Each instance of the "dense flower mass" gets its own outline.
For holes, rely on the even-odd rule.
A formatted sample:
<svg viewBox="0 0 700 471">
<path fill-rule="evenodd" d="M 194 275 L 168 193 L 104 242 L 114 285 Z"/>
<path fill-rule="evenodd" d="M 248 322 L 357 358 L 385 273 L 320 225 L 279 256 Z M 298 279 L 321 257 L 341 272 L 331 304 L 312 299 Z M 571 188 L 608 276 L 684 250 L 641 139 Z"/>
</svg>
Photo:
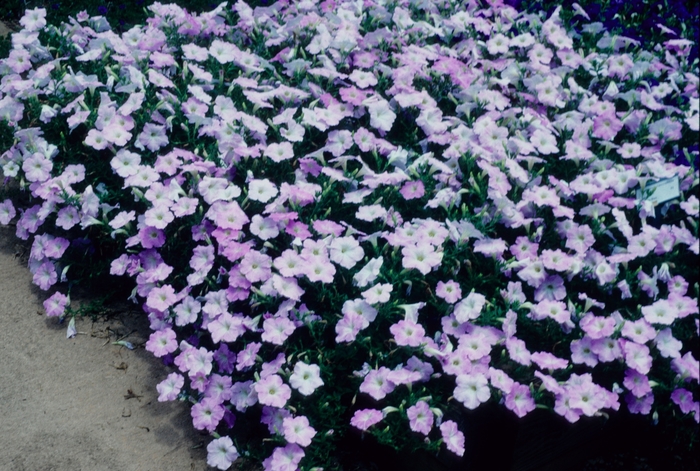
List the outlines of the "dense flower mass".
<svg viewBox="0 0 700 471">
<path fill-rule="evenodd" d="M 280 2 L 253 9 L 241 0 L 195 16 L 175 5 L 153 4 L 148 23 L 117 35 L 103 18 L 80 14 L 57 27 L 45 24 L 43 9 L 28 10 L 9 56 L 0 61 L 0 123 L 15 139 L 0 155 L 3 176 L 28 194 L 28 199 L 0 201 L 0 224 L 16 221 L 17 236 L 33 242 L 28 266 L 41 290 L 59 289 L 44 304 L 48 316 L 66 316 L 75 261 L 110 255 L 106 273 L 134 280 L 133 302 L 141 303 L 153 332 L 144 347 L 176 368 L 158 387 L 159 400 L 189 399 L 194 427 L 211 433 L 208 464 L 226 470 L 250 446 L 268 471 L 339 467 L 332 446 L 351 429 L 374 435 L 382 444 L 465 453 L 460 414 L 495 400 L 521 418 L 541 406 L 573 422 L 619 409 L 685 423 L 700 420 L 698 396 L 698 79 L 697 62 L 689 64 L 690 42 L 672 38 L 649 51 L 630 38 L 609 35 L 600 23 L 587 23 L 577 31 L 567 29 L 557 10 L 547 18 L 520 12 L 497 1 L 372 1 Z M 269 436 L 239 444 L 237 417 L 261 423 Z"/>
</svg>

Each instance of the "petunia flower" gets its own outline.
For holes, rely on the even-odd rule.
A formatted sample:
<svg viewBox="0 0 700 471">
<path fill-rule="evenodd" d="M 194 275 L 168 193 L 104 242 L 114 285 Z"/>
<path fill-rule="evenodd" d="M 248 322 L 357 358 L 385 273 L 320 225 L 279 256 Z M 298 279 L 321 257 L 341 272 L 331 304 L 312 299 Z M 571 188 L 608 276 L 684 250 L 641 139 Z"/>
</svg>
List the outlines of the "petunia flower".
<svg viewBox="0 0 700 471">
<path fill-rule="evenodd" d="M 654 402 L 654 396 L 651 392 L 639 398 L 630 393 L 625 396 L 625 401 L 627 404 L 629 410 L 632 414 L 636 414 L 647 415 L 651 412 L 651 407 Z"/>
<path fill-rule="evenodd" d="M 515 383 L 510 393 L 506 395 L 505 402 L 505 406 L 514 412 L 517 416 L 521 418 L 536 408 L 535 403 L 531 395 L 529 387 L 519 383 Z"/>
<path fill-rule="evenodd" d="M 535 147 L 540 154 L 548 155 L 549 154 L 554 154 L 559 152 L 556 139 L 554 135 L 548 132 L 538 129 L 536 129 L 533 133 L 530 139 L 531 144 Z"/>
<path fill-rule="evenodd" d="M 442 422 L 439 427 L 441 432 L 442 438 L 448 450 L 454 453 L 458 456 L 463 456 L 465 451 L 465 438 L 463 433 L 458 429 L 457 425 L 454 421 L 449 420 Z"/>
<path fill-rule="evenodd" d="M 239 454 L 230 437 L 224 436 L 211 441 L 207 446 L 207 464 L 212 467 L 215 467 L 221 470 L 227 470 L 238 459 Z"/>
<path fill-rule="evenodd" d="M 650 355 L 650 349 L 645 345 L 641 345 L 631 341 L 627 341 L 623 345 L 624 358 L 627 366 L 635 370 L 644 375 L 648 374 L 651 369 L 652 363 L 652 358 Z"/>
<path fill-rule="evenodd" d="M 612 335 L 616 328 L 616 322 L 614 318 L 605 316 L 596 316 L 591 313 L 587 313 L 579 322 L 579 326 L 587 335 L 589 337 L 593 339 L 598 339 Z"/>
<path fill-rule="evenodd" d="M 406 320 L 402 320 L 391 326 L 389 330 L 393 334 L 396 344 L 400 346 L 405 346 L 416 347 L 420 346 L 423 341 L 425 334 L 425 330 L 421 325 L 411 321 Z"/>
<path fill-rule="evenodd" d="M 288 444 L 284 447 L 279 447 L 275 448 L 271 456 L 263 461 L 263 465 L 266 470 L 283 471 L 295 471 L 299 469 L 298 465 L 305 455 L 305 453 L 299 445 L 295 444 Z"/>
<path fill-rule="evenodd" d="M 218 403 L 215 399 L 208 397 L 204 397 L 202 400 L 194 405 L 191 410 L 191 414 L 194 428 L 198 430 L 206 430 L 210 432 L 214 431 L 224 415 L 224 407 Z"/>
<path fill-rule="evenodd" d="M 621 331 L 621 334 L 634 342 L 641 344 L 643 344 L 655 338 L 658 332 L 644 319 L 639 319 L 636 321 L 625 321 Z"/>
<path fill-rule="evenodd" d="M 359 388 L 359 391 L 366 393 L 376 400 L 381 400 L 394 390 L 396 386 L 395 384 L 389 381 L 387 377 L 391 370 L 385 367 L 381 367 L 378 369 L 369 371 Z"/>
<path fill-rule="evenodd" d="M 254 389 L 257 394 L 258 400 L 261 404 L 273 407 L 283 408 L 291 396 L 291 388 L 283 382 L 281 376 L 274 374 L 261 379 L 254 384 Z"/>
<path fill-rule="evenodd" d="M 693 401 L 693 396 L 691 392 L 684 388 L 679 388 L 675 389 L 671 395 L 671 400 L 677 405 L 678 405 L 682 413 L 687 414 L 694 412 L 697 417 L 698 411 L 698 402 Z"/>
<path fill-rule="evenodd" d="M 532 362 L 538 365 L 542 369 L 552 370 L 559 369 L 563 369 L 568 367 L 569 363 L 567 360 L 559 358 L 555 356 L 548 352 L 536 352 L 531 354 L 531 358 Z"/>
<path fill-rule="evenodd" d="M 184 385 L 184 377 L 177 373 L 170 373 L 166 379 L 159 383 L 156 387 L 159 394 L 158 400 L 159 402 L 172 401 L 176 399 Z"/>
<path fill-rule="evenodd" d="M 375 86 L 378 82 L 376 78 L 372 72 L 355 69 L 348 77 L 348 79 L 355 83 L 359 88 L 363 89 Z"/>
<path fill-rule="evenodd" d="M 416 245 L 410 245 L 402 248 L 402 264 L 405 269 L 415 268 L 424 275 L 427 275 L 432 269 L 440 264 L 444 253 L 436 251 L 432 245 L 424 243 L 420 243 Z"/>
<path fill-rule="evenodd" d="M 22 168 L 25 173 L 25 178 L 30 182 L 41 182 L 45 181 L 50 177 L 53 166 L 52 161 L 37 153 L 23 161 Z"/>
<path fill-rule="evenodd" d="M 438 283 L 435 290 L 435 295 L 445 300 L 446 303 L 452 304 L 456 303 L 462 296 L 460 285 L 454 280 L 450 280 L 446 283 L 440 280 Z"/>
<path fill-rule="evenodd" d="M 369 325 L 368 321 L 361 315 L 354 312 L 349 312 L 343 316 L 343 318 L 338 321 L 335 327 L 336 336 L 335 340 L 337 343 L 348 342 L 353 342 L 360 331 Z"/>
<path fill-rule="evenodd" d="M 121 147 L 125 146 L 132 136 L 132 134 L 126 130 L 123 126 L 115 125 L 111 125 L 102 130 L 102 135 L 105 140 L 108 143 L 114 144 L 116 146 Z"/>
<path fill-rule="evenodd" d="M 409 200 L 421 198 L 425 195 L 425 188 L 423 182 L 419 180 L 415 181 L 411 181 L 404 183 L 400 190 L 399 190 L 404 199 Z"/>
<path fill-rule="evenodd" d="M 486 303 L 486 299 L 484 295 L 472 291 L 470 294 L 455 305 L 454 309 L 454 313 L 456 320 L 462 323 L 472 320 L 477 319 L 480 315 L 483 308 Z"/>
<path fill-rule="evenodd" d="M 320 377 L 320 366 L 313 364 L 307 364 L 299 360 L 295 365 L 293 372 L 289 380 L 291 386 L 305 396 L 312 394 L 315 390 L 324 384 L 323 380 Z"/>
<path fill-rule="evenodd" d="M 297 417 L 287 417 L 283 419 L 282 427 L 285 440 L 289 443 L 294 443 L 304 447 L 309 446 L 313 438 L 316 434 L 316 430 L 310 426 L 308 418 L 304 416 L 299 416 Z"/>
<path fill-rule="evenodd" d="M 429 406 L 425 401 L 419 401 L 414 405 L 410 407 L 406 410 L 411 430 L 421 433 L 427 436 L 430 432 L 433 426 L 434 420 L 434 415 Z"/>
<path fill-rule="evenodd" d="M 567 389 L 567 393 L 570 407 L 576 409 L 588 417 L 594 416 L 601 408 L 605 407 L 605 396 L 601 388 L 591 381 L 585 381 L 580 384 L 576 384 L 571 386 Z"/>
<path fill-rule="evenodd" d="M 344 268 L 349 269 L 353 268 L 364 256 L 365 252 L 354 237 L 340 237 L 333 239 L 329 247 L 329 252 L 330 260 Z"/>
<path fill-rule="evenodd" d="M 697 218 L 700 213 L 700 201 L 695 195 L 691 195 L 686 201 L 680 203 L 680 206 L 689 216 Z"/>
<path fill-rule="evenodd" d="M 258 342 L 252 342 L 247 345 L 240 351 L 236 357 L 236 370 L 240 371 L 244 371 L 254 365 L 257 360 L 257 356 L 258 352 L 262 346 L 262 344 Z"/>
<path fill-rule="evenodd" d="M 623 128 L 623 124 L 615 115 L 613 110 L 600 115 L 594 119 L 593 136 L 606 141 L 612 141 L 620 130 Z"/>
<path fill-rule="evenodd" d="M 277 345 L 283 345 L 285 340 L 293 333 L 296 328 L 295 324 L 287 318 L 281 317 L 267 318 L 263 323 L 263 332 L 261 336 L 261 340 Z"/>
<path fill-rule="evenodd" d="M 145 148 L 153 152 L 157 151 L 168 144 L 169 140 L 167 136 L 165 127 L 163 126 L 151 123 L 146 123 L 143 128 L 141 133 L 138 136 L 135 145 L 138 148 L 142 150 Z"/>
<path fill-rule="evenodd" d="M 65 311 L 66 307 L 70 302 L 70 298 L 67 296 L 57 291 L 50 297 L 44 301 L 43 305 L 47 316 L 52 317 L 59 317 L 63 315 Z"/>
<path fill-rule="evenodd" d="M 383 415 L 381 411 L 373 409 L 364 409 L 356 411 L 350 421 L 351 425 L 363 431 L 365 431 L 382 420 L 383 419 Z"/>
<path fill-rule="evenodd" d="M 385 303 L 389 301 L 393 287 L 391 284 L 377 284 L 367 290 L 362 292 L 362 297 L 370 304 L 376 304 Z"/>
<path fill-rule="evenodd" d="M 361 102 L 368 108 L 370 116 L 370 125 L 381 132 L 390 132 L 397 115 L 392 110 L 388 102 L 377 95 L 373 95 Z"/>
<path fill-rule="evenodd" d="M 463 404 L 467 408 L 471 410 L 475 409 L 490 398 L 491 395 L 486 376 L 480 373 L 468 374 L 458 375 L 456 379 L 456 386 L 453 393 L 454 398 Z"/>
<path fill-rule="evenodd" d="M 7 225 L 16 215 L 16 211 L 12 202 L 9 198 L 0 203 L 0 225 Z"/>
<path fill-rule="evenodd" d="M 641 307 L 642 314 L 645 320 L 651 324 L 671 325 L 677 317 L 676 311 L 669 302 L 668 300 L 663 299 L 657 301 L 651 305 Z"/>
<path fill-rule="evenodd" d="M 355 217 L 360 220 L 371 222 L 377 219 L 383 219 L 387 214 L 387 210 L 383 206 L 374 204 L 376 205 L 366 205 L 360 206 L 355 214 Z"/>
<path fill-rule="evenodd" d="M 177 350 L 178 346 L 175 333 L 171 328 L 166 328 L 152 333 L 146 343 L 145 348 L 157 357 L 162 357 Z"/>
<path fill-rule="evenodd" d="M 531 365 L 531 352 L 527 348 L 525 342 L 521 339 L 514 337 L 507 337 L 505 343 L 510 359 L 522 365 L 527 366 Z"/>
<path fill-rule="evenodd" d="M 58 281 L 58 277 L 54 263 L 47 260 L 42 263 L 37 267 L 33 277 L 33 283 L 43 290 L 47 290 Z"/>
</svg>

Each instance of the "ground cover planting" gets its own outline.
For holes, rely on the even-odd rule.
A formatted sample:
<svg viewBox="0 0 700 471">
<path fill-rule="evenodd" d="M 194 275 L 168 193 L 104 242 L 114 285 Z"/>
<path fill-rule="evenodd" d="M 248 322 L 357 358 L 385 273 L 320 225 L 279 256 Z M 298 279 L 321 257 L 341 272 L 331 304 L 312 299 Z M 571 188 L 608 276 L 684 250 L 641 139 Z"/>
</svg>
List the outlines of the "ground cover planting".
<svg viewBox="0 0 700 471">
<path fill-rule="evenodd" d="M 29 264 L 36 285 L 47 292 L 46 315 L 66 320 L 68 337 L 74 334 L 70 292 L 84 283 L 119 278 L 131 284 L 130 300 L 142 306 L 153 331 L 145 348 L 174 370 L 158 387 L 159 401 L 189 400 L 194 428 L 209 433 L 208 464 L 226 470 L 242 455 L 272 471 L 340 469 L 335 445 L 354 430 L 396 449 L 465 454 L 462 413 L 492 401 L 521 418 L 541 407 L 572 422 L 625 409 L 673 429 L 693 447 L 700 414 L 698 398 L 698 66 L 693 42 L 661 29 L 662 40 L 649 44 L 609 32 L 581 7 L 571 12 L 527 13 L 497 2 L 281 2 L 254 8 L 239 0 L 200 14 L 155 2 L 146 22 L 117 33 L 104 18 L 83 12 L 52 25 L 42 8 L 27 10 L 0 69 L 0 163 L 5 180 L 0 201 L 0 224 L 15 224 L 17 237 L 32 242 Z"/>
</svg>

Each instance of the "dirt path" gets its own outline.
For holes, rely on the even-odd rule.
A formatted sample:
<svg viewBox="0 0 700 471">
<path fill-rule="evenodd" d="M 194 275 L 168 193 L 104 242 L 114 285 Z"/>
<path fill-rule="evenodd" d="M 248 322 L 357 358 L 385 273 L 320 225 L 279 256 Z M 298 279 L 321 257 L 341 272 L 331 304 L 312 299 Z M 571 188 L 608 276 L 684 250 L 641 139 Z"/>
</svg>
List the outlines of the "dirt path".
<svg viewBox="0 0 700 471">
<path fill-rule="evenodd" d="M 41 304 L 46 295 L 31 284 L 31 276 L 27 268 L 15 255 L 16 240 L 11 229 L 0 227 L 0 470 L 15 471 L 181 471 L 206 470 L 206 438 L 192 428 L 188 407 L 181 403 L 158 403 L 155 387 L 169 372 L 142 347 L 132 351 L 110 343 L 119 335 L 136 344 L 143 344 L 149 335 L 148 326 L 136 313 L 119 315 L 109 323 L 84 320 L 76 323 L 80 334 L 73 339 L 67 340 L 65 325 L 58 325 L 57 319 L 37 314 L 44 309 Z"/>
</svg>

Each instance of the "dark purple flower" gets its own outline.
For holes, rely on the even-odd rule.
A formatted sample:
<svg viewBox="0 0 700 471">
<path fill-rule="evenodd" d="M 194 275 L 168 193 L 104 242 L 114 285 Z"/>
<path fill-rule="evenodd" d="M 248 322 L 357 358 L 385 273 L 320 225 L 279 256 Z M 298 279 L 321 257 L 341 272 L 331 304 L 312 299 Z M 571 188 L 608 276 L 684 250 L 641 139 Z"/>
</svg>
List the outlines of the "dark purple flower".
<svg viewBox="0 0 700 471">
<path fill-rule="evenodd" d="M 164 355 L 161 359 L 164 366 L 169 366 L 173 364 L 174 363 L 174 359 L 173 354 L 166 354 L 168 355 Z"/>
<path fill-rule="evenodd" d="M 189 344 L 195 347 L 197 347 L 199 344 L 199 338 L 197 335 L 193 334 L 188 338 L 186 340 Z"/>
<path fill-rule="evenodd" d="M 679 165 L 690 165 L 688 159 L 682 149 L 679 149 L 676 153 L 674 161 L 674 164 Z M 698 150 L 698 145 L 694 145 L 687 148 L 688 152 L 691 157 L 691 159 L 694 154 L 695 156 L 693 164 L 697 169 L 700 164 L 700 156 L 696 153 Z"/>
<path fill-rule="evenodd" d="M 224 413 L 223 420 L 229 429 L 234 427 L 236 421 L 236 417 L 230 410 L 226 409 L 225 409 Z"/>
<path fill-rule="evenodd" d="M 98 14 L 102 15 L 106 15 L 108 11 L 107 7 L 103 5 L 99 5 L 97 9 Z"/>
<path fill-rule="evenodd" d="M 596 2 L 595 2 L 588 5 L 587 5 L 585 9 L 591 19 L 591 21 L 596 21 L 601 11 L 601 5 Z"/>
</svg>

